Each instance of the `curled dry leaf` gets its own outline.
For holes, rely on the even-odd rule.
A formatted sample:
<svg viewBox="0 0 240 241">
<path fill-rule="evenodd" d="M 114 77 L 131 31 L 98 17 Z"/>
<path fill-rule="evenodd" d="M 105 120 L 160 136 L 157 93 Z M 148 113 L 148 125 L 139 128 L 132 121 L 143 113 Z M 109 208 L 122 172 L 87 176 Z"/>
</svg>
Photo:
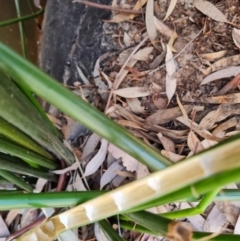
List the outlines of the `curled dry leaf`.
<svg viewBox="0 0 240 241">
<path fill-rule="evenodd" d="M 207 1 L 203 0 L 194 0 L 193 3 L 194 6 L 200 11 L 204 14 L 216 21 L 221 22 L 228 22 L 228 21 L 224 14 L 217 8 L 211 3 Z"/>
<path fill-rule="evenodd" d="M 152 44 L 154 45 L 154 42 L 157 36 L 157 32 L 154 24 L 154 0 L 148 0 L 147 2 L 146 11 L 146 15 L 145 19 L 146 23 L 146 27 L 149 38 Z"/>
<path fill-rule="evenodd" d="M 150 95 L 150 91 L 143 87 L 129 87 L 127 88 L 119 89 L 112 92 L 115 94 L 125 98 L 134 98 L 148 96 Z"/>
<path fill-rule="evenodd" d="M 10 234 L 9 230 L 7 226 L 2 217 L 2 215 L 0 215 L 0 228 L 1 226 L 0 233 L 0 237 L 8 237 Z"/>
<path fill-rule="evenodd" d="M 212 53 L 200 54 L 200 58 L 201 57 L 206 60 L 210 61 L 214 61 L 218 60 L 223 57 L 227 54 L 227 50 L 223 50 L 221 51 Z"/>
<path fill-rule="evenodd" d="M 91 160 L 87 165 L 85 169 L 85 171 L 84 176 L 88 176 L 91 175 L 98 170 L 98 169 L 101 165 L 105 159 L 107 153 L 108 143 L 105 139 L 102 139 L 101 147 L 100 148 L 98 152 Z"/>
<path fill-rule="evenodd" d="M 238 75 L 240 72 L 240 66 L 230 66 L 232 67 L 228 67 L 228 68 L 217 71 L 209 75 L 202 80 L 201 85 L 204 85 L 209 83 L 215 80 L 217 80 L 223 78 L 227 78 L 229 77 Z"/>
<path fill-rule="evenodd" d="M 176 30 L 174 30 L 173 34 L 169 40 L 168 45 L 170 48 L 172 52 L 178 52 L 173 46 L 174 43 L 178 36 L 176 32 Z"/>
<path fill-rule="evenodd" d="M 232 35 L 234 42 L 239 49 L 240 47 L 240 30 L 239 29 L 233 28 L 232 33 Z"/>
<path fill-rule="evenodd" d="M 163 21 L 164 21 L 170 16 L 174 9 L 177 3 L 177 0 L 171 0 L 169 5 L 168 8 L 166 15 Z"/>
</svg>

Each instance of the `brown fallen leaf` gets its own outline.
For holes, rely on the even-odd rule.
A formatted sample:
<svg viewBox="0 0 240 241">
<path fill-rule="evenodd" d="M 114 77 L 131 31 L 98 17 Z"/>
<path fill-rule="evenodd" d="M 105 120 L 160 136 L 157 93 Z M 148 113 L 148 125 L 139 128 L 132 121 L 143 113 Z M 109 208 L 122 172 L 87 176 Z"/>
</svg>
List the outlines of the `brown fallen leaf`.
<svg viewBox="0 0 240 241">
<path fill-rule="evenodd" d="M 200 11 L 209 17 L 216 21 L 221 22 L 228 22 L 228 21 L 224 14 L 211 3 L 207 1 L 203 0 L 194 0 L 193 3 L 194 6 Z"/>
<path fill-rule="evenodd" d="M 220 96 L 209 97 L 202 99 L 201 97 L 201 101 L 204 103 L 219 104 L 235 104 L 240 103 L 240 93 L 233 93 L 235 94 L 231 94 Z"/>
<path fill-rule="evenodd" d="M 136 123 L 131 121 L 125 120 L 121 119 L 123 120 L 118 120 L 117 123 L 123 126 L 137 129 L 145 130 L 147 130 L 143 128 Z"/>
<path fill-rule="evenodd" d="M 222 51 L 210 53 L 202 54 L 200 54 L 200 58 L 201 57 L 209 61 L 216 61 L 220 59 L 226 55 L 227 54 L 227 50 L 222 50 Z"/>
<path fill-rule="evenodd" d="M 169 38 L 171 38 L 172 34 L 173 36 L 174 31 L 167 26 L 161 21 L 155 17 L 154 16 L 154 21 L 155 27 L 160 33 Z"/>
<path fill-rule="evenodd" d="M 155 113 L 149 116 L 146 120 L 147 123 L 156 124 L 163 124 L 176 119 L 176 118 L 181 116 L 182 114 L 181 110 L 179 107 L 175 107 L 170 109 L 160 110 L 156 111 Z M 205 108 L 202 106 L 198 106 L 184 105 L 184 109 L 185 109 L 187 113 L 189 113 L 194 110 L 199 111 L 203 110 Z"/>
<path fill-rule="evenodd" d="M 157 109 L 161 110 L 166 109 L 167 105 L 167 101 L 166 98 L 164 98 L 157 96 L 153 95 L 152 98 L 153 103 L 157 108 Z"/>
<path fill-rule="evenodd" d="M 215 80 L 217 80 L 223 78 L 227 78 L 229 77 L 238 75 L 240 72 L 240 66 L 232 66 L 228 67 L 228 68 L 217 71 L 209 75 L 202 80 L 201 85 L 204 85 L 209 83 Z"/>
<path fill-rule="evenodd" d="M 146 24 L 146 29 L 150 40 L 153 45 L 155 45 L 155 43 L 154 42 L 157 36 L 157 32 L 154 23 L 154 2 L 153 0 L 149 0 L 147 1 L 146 12 L 145 20 Z"/>
<path fill-rule="evenodd" d="M 172 98 L 175 93 L 177 85 L 177 80 L 174 76 L 174 74 L 176 71 L 176 66 L 174 61 L 172 52 L 169 46 L 167 44 L 167 52 L 165 60 L 166 66 L 166 94 L 168 98 L 168 104 L 169 104 Z"/>
<path fill-rule="evenodd" d="M 141 107 L 141 103 L 138 98 L 127 98 L 126 100 L 132 112 L 137 114 L 141 114 L 145 112 L 145 109 L 142 105 Z"/>
<path fill-rule="evenodd" d="M 171 0 L 169 5 L 167 11 L 166 15 L 163 21 L 164 21 L 170 16 L 174 9 L 177 3 L 177 0 Z"/>
<path fill-rule="evenodd" d="M 129 87 L 127 88 L 119 89 L 112 92 L 115 94 L 125 98 L 134 98 L 148 96 L 150 95 L 150 91 L 145 89 L 144 87 Z"/>
<path fill-rule="evenodd" d="M 211 111 L 201 120 L 199 124 L 199 128 L 202 129 L 208 130 L 212 128 L 216 122 L 219 122 L 227 118 L 231 113 L 226 111 L 226 112 L 223 111 L 220 105 L 218 108 L 218 109 Z"/>
<path fill-rule="evenodd" d="M 229 82 L 221 89 L 215 94 L 217 96 L 226 94 L 228 91 L 236 89 L 240 83 L 240 74 L 237 75 Z"/>
<path fill-rule="evenodd" d="M 217 126 L 212 133 L 213 135 L 217 135 L 217 134 L 226 130 L 230 128 L 235 127 L 238 123 L 237 119 L 236 117 L 232 117 L 232 118 L 221 124 Z"/>
<path fill-rule="evenodd" d="M 162 135 L 163 134 L 159 132 L 157 135 L 157 136 L 161 142 L 165 150 L 170 152 L 175 153 L 175 145 L 173 141 L 169 138 L 166 137 Z"/>
<path fill-rule="evenodd" d="M 184 159 L 185 158 L 186 158 L 185 156 L 174 153 L 169 151 L 161 150 L 161 154 L 166 157 L 173 162 L 174 162 L 174 163 Z"/>
<path fill-rule="evenodd" d="M 240 30 L 239 29 L 233 28 L 232 33 L 232 35 L 234 42 L 239 49 L 240 47 Z"/>
<path fill-rule="evenodd" d="M 215 62 L 209 67 L 206 69 L 204 69 L 200 67 L 193 63 L 191 63 L 195 68 L 201 71 L 204 75 L 208 75 L 213 72 L 223 69 L 229 66 L 235 66 L 240 65 L 240 55 L 234 55 L 229 57 L 223 58 Z"/>
<path fill-rule="evenodd" d="M 204 149 L 200 141 L 192 130 L 191 132 L 190 130 L 187 141 L 189 149 L 194 153 L 194 154 L 199 152 L 203 150 L 204 150 Z"/>
</svg>

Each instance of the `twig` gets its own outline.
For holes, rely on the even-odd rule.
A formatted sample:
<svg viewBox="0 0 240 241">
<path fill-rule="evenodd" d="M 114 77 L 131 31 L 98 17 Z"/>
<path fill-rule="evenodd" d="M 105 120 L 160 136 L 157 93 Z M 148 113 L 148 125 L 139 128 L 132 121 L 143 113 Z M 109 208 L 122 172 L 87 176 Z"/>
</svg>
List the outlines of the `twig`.
<svg viewBox="0 0 240 241">
<path fill-rule="evenodd" d="M 72 2 L 77 2 L 81 4 L 83 4 L 87 6 L 103 9 L 113 11 L 126 13 L 137 14 L 142 14 L 142 11 L 136 10 L 125 9 L 123 8 L 114 7 L 107 5 L 96 3 L 88 1 L 82 0 L 76 0 Z"/>
</svg>

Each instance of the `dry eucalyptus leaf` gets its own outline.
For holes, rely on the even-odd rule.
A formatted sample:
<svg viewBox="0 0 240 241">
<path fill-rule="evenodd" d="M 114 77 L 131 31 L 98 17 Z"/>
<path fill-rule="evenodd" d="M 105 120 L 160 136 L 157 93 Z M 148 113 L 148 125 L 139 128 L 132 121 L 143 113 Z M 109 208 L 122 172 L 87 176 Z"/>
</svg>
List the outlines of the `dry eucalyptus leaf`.
<svg viewBox="0 0 240 241">
<path fill-rule="evenodd" d="M 86 145 L 83 148 L 83 153 L 82 157 L 84 158 L 85 157 L 89 154 L 95 150 L 101 138 L 101 137 L 94 133 L 88 138 Z"/>
<path fill-rule="evenodd" d="M 139 50 L 133 57 L 133 59 L 141 61 L 147 61 L 149 57 L 149 56 L 152 52 L 154 48 L 152 47 L 146 47 L 144 48 Z"/>
<path fill-rule="evenodd" d="M 239 215 L 235 226 L 234 229 L 234 234 L 238 234 L 239 236 L 240 232 L 240 215 Z"/>
<path fill-rule="evenodd" d="M 117 159 L 122 158 L 123 165 L 127 168 L 128 171 L 135 172 L 133 171 L 137 170 L 138 165 L 138 161 L 134 158 L 129 155 L 112 144 L 109 144 L 108 149 L 109 153 L 110 153 Z"/>
<path fill-rule="evenodd" d="M 157 36 L 157 32 L 154 24 L 154 0 L 148 0 L 147 2 L 146 11 L 146 15 L 145 19 L 146 23 L 146 27 L 149 38 L 152 44 L 154 44 L 154 42 Z"/>
<path fill-rule="evenodd" d="M 174 162 L 174 163 L 179 161 L 185 158 L 185 156 L 174 153 L 169 151 L 161 150 L 161 154 L 169 159 L 173 162 Z"/>
<path fill-rule="evenodd" d="M 205 222 L 203 227 L 203 231 L 206 232 L 221 233 L 221 230 L 225 223 L 227 221 L 225 217 L 219 210 L 215 204 L 214 206 L 208 215 L 208 216 Z"/>
<path fill-rule="evenodd" d="M 145 89 L 144 87 L 129 87 L 127 88 L 119 89 L 112 92 L 115 94 L 125 98 L 134 98 L 148 96 L 150 95 L 150 91 Z"/>
<path fill-rule="evenodd" d="M 2 217 L 2 215 L 0 215 L 0 228 L 1 226 L 0 231 L 0 238 L 8 237 L 10 234 L 10 233 L 7 226 Z"/>
<path fill-rule="evenodd" d="M 161 21 L 155 17 L 154 16 L 154 21 L 155 27 L 157 30 L 158 31 L 165 36 L 169 38 L 171 38 L 171 37 L 173 34 L 173 30 L 172 30 Z"/>
<path fill-rule="evenodd" d="M 13 221 L 17 216 L 18 215 L 20 210 L 18 209 L 13 209 L 9 211 L 6 218 L 5 217 L 5 221 L 8 227 L 9 226 L 10 226 Z"/>
<path fill-rule="evenodd" d="M 166 15 L 163 21 L 164 21 L 170 16 L 174 9 L 177 3 L 177 0 L 171 0 L 169 5 L 168 8 Z"/>
<path fill-rule="evenodd" d="M 115 162 L 111 165 L 109 167 L 104 173 L 101 178 L 100 183 L 100 189 L 102 190 L 103 187 L 107 184 L 113 180 L 113 178 L 115 178 L 117 174 L 116 171 L 119 171 L 125 168 L 123 166 L 119 164 L 119 161 L 118 161 L 116 162 Z"/>
<path fill-rule="evenodd" d="M 147 130 L 143 128 L 136 123 L 128 120 L 125 120 L 121 119 L 123 120 L 118 120 L 117 123 L 123 126 L 132 128 L 136 129 Z"/>
<path fill-rule="evenodd" d="M 187 141 L 189 149 L 194 153 L 197 153 L 203 150 L 204 150 L 204 149 L 200 141 L 192 130 L 191 132 L 190 130 Z"/>
<path fill-rule="evenodd" d="M 131 39 L 129 35 L 128 36 L 127 32 L 124 32 L 124 34 L 123 41 L 126 47 L 129 47 L 131 44 Z"/>
<path fill-rule="evenodd" d="M 211 133 L 214 135 L 218 135 L 217 134 L 226 130 L 230 128 L 235 127 L 237 126 L 238 122 L 236 117 L 232 117 L 232 118 L 221 124 L 216 127 L 218 128 L 214 129 L 215 130 Z"/>
<path fill-rule="evenodd" d="M 174 142 L 170 139 L 162 135 L 163 134 L 159 132 L 157 135 L 157 136 L 161 142 L 165 150 L 170 152 L 175 153 L 175 146 Z"/>
<path fill-rule="evenodd" d="M 200 100 L 204 103 L 219 104 L 235 104 L 240 103 L 240 93 L 233 93 L 235 94 L 231 94 L 220 96 L 218 96 L 208 97 Z"/>
<path fill-rule="evenodd" d="M 214 61 L 218 60 L 223 57 L 227 54 L 227 50 L 223 50 L 221 51 L 212 53 L 200 54 L 200 57 L 204 58 L 206 60 L 210 61 Z"/>
<path fill-rule="evenodd" d="M 239 49 L 240 47 L 240 30 L 239 29 L 233 28 L 232 33 L 232 35 L 234 42 Z"/>
<path fill-rule="evenodd" d="M 139 162 L 138 165 L 136 172 L 136 179 L 140 179 L 149 175 L 150 174 L 148 169 L 147 166 Z"/>
<path fill-rule="evenodd" d="M 144 113 L 145 109 L 142 105 L 141 107 L 141 103 L 138 98 L 127 98 L 126 100 L 128 105 L 129 105 L 130 108 L 133 113 L 140 114 Z"/>
<path fill-rule="evenodd" d="M 36 185 L 35 186 L 34 193 L 40 193 L 43 189 L 45 185 L 48 181 L 48 180 L 41 178 L 40 177 L 37 181 Z"/>
<path fill-rule="evenodd" d="M 105 20 L 105 22 L 116 23 L 124 22 L 125 21 L 130 19 L 130 16 L 131 15 L 122 13 L 120 14 L 115 15 L 111 18 L 113 19 L 107 20 Z"/>
<path fill-rule="evenodd" d="M 224 112 L 219 108 L 216 110 L 214 110 L 210 112 L 203 118 L 199 124 L 199 128 L 201 129 L 205 129 L 207 130 L 212 128 L 216 122 L 222 121 L 223 120 L 227 118 L 231 113 L 229 112 Z"/>
<path fill-rule="evenodd" d="M 21 221 L 21 228 L 23 228 L 34 222 L 37 219 L 38 215 L 38 209 L 33 208 L 31 209 L 25 209 L 25 210 L 22 216 Z"/>
<path fill-rule="evenodd" d="M 166 72 L 167 70 L 166 79 L 166 94 L 168 98 L 168 105 L 171 100 L 176 90 L 177 84 L 177 80 L 173 75 L 176 71 L 176 65 L 175 65 L 172 52 L 169 46 L 167 44 L 167 52 L 165 61 L 166 65 Z"/>
<path fill-rule="evenodd" d="M 84 176 L 88 176 L 91 175 L 97 171 L 98 169 L 102 164 L 105 159 L 107 153 L 108 143 L 105 139 L 102 139 L 101 144 L 101 146 L 98 152 L 91 160 L 87 165 L 85 169 L 85 171 Z"/>
<path fill-rule="evenodd" d="M 228 22 L 228 21 L 224 14 L 211 3 L 207 1 L 203 0 L 194 0 L 193 3 L 194 6 L 200 11 L 204 14 L 216 21 L 221 22 Z"/>
<path fill-rule="evenodd" d="M 172 52 L 178 52 L 173 46 L 174 43 L 178 36 L 176 32 L 176 30 L 174 30 L 173 34 L 169 40 L 168 45 L 170 48 Z"/>
<path fill-rule="evenodd" d="M 229 77 L 238 75 L 240 72 L 240 66 L 232 66 L 228 67 L 228 68 L 217 71 L 209 75 L 202 80 L 201 85 L 204 85 L 209 83 L 215 80 L 217 80 L 223 78 L 227 78 Z"/>
</svg>

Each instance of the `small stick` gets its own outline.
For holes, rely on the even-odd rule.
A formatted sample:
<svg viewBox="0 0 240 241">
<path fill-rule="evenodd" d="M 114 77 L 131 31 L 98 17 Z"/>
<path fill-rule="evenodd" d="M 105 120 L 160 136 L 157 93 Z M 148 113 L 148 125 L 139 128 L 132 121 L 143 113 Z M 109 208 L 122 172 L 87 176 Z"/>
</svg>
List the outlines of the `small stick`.
<svg viewBox="0 0 240 241">
<path fill-rule="evenodd" d="M 136 10 L 125 9 L 123 8 L 114 7 L 107 5 L 96 3 L 88 1 L 82 0 L 76 0 L 72 2 L 77 2 L 81 4 L 85 4 L 84 5 L 93 7 L 103 9 L 114 11 L 126 13 L 137 14 L 142 14 L 142 11 Z"/>
</svg>

